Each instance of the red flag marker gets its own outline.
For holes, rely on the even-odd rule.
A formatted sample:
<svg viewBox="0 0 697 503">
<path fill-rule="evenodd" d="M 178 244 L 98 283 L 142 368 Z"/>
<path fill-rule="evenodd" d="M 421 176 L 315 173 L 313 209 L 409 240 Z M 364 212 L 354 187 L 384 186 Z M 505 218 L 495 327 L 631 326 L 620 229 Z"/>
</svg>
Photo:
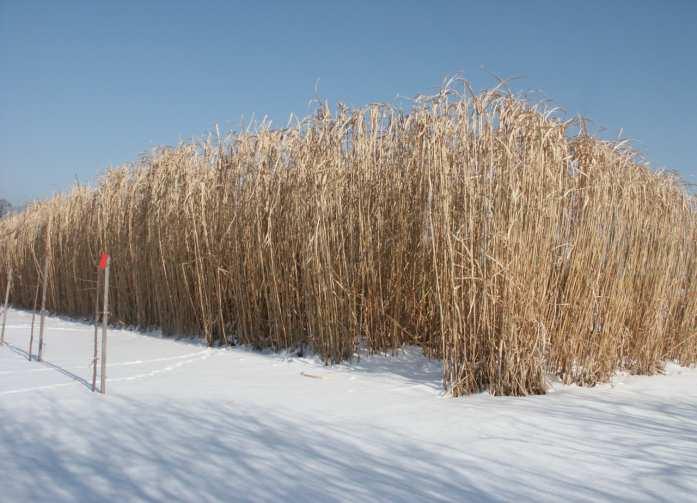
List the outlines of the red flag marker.
<svg viewBox="0 0 697 503">
<path fill-rule="evenodd" d="M 102 270 L 106 269 L 107 263 L 108 258 L 109 258 L 108 254 L 104 253 L 101 253 L 99 265 L 99 268 Z"/>
</svg>

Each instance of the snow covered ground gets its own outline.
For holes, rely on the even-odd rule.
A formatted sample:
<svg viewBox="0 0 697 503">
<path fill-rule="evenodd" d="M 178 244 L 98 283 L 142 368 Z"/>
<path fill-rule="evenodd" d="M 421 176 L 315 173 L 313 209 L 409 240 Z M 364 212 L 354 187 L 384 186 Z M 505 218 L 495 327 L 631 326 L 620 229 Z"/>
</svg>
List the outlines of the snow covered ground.
<svg viewBox="0 0 697 503">
<path fill-rule="evenodd" d="M 525 398 L 495 398 L 485 394 L 455 399 L 442 396 L 439 363 L 426 360 L 415 350 L 407 350 L 396 357 L 367 357 L 354 364 L 326 368 L 315 360 L 256 353 L 241 348 L 209 349 L 197 343 L 167 339 L 126 330 L 110 331 L 108 396 L 89 392 L 92 326 L 55 318 L 48 319 L 44 364 L 26 359 L 31 314 L 13 309 L 8 313 L 7 345 L 0 348 L 0 500 L 9 502 L 60 501 L 663 501 L 697 501 L 697 370 L 669 366 L 666 375 L 650 377 L 620 376 L 611 384 L 589 389 L 559 386 L 550 395 Z"/>
</svg>

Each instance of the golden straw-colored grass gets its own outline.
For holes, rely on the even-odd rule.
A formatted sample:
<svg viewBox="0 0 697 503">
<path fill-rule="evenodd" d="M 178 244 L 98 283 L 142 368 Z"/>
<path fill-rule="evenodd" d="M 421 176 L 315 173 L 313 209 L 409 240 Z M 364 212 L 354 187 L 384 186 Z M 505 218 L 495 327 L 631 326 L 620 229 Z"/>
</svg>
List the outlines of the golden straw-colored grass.
<svg viewBox="0 0 697 503">
<path fill-rule="evenodd" d="M 444 384 L 455 396 L 485 389 L 495 394 L 543 393 L 548 372 L 584 386 L 606 380 L 619 369 L 640 373 L 658 372 L 666 359 L 697 363 L 697 206 L 676 177 L 647 169 L 627 147 L 594 138 L 577 124 L 498 89 L 475 94 L 452 83 L 435 96 L 420 98 L 408 112 L 380 104 L 358 109 L 319 107 L 315 116 L 281 131 L 266 127 L 157 151 L 132 165 L 108 171 L 94 189 L 79 187 L 0 221 L 0 291 L 4 291 L 8 266 L 16 272 L 12 304 L 32 308 L 43 262 L 46 229 L 51 219 L 48 309 L 76 317 L 93 316 L 97 257 L 105 249 L 113 256 L 110 312 L 114 320 L 171 334 L 199 334 L 210 343 L 249 344 L 259 348 L 310 348 L 332 363 L 350 358 L 360 345 L 380 352 L 413 343 L 444 362 Z"/>
</svg>

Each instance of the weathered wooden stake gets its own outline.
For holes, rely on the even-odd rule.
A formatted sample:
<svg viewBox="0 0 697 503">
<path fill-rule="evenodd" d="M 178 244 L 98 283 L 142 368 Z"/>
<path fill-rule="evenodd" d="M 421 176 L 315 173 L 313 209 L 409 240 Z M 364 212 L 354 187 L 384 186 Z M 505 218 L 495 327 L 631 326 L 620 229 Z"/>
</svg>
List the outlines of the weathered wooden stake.
<svg viewBox="0 0 697 503">
<path fill-rule="evenodd" d="M 95 312 L 94 335 L 94 344 L 92 365 L 93 369 L 92 380 L 92 392 L 96 391 L 97 366 L 98 364 L 98 339 L 99 317 L 99 309 L 100 285 L 101 271 L 99 267 L 97 267 L 97 280 L 95 294 Z"/>
<path fill-rule="evenodd" d="M 43 276 L 42 295 L 40 318 L 40 323 L 39 344 L 37 358 L 38 361 L 42 361 L 44 342 L 46 305 L 46 301 L 48 282 L 49 266 L 50 244 L 50 237 L 51 219 L 49 219 L 46 234 L 45 255 Z"/>
<path fill-rule="evenodd" d="M 35 292 L 35 296 L 33 306 L 31 328 L 29 344 L 28 353 L 28 358 L 30 362 L 32 359 L 33 344 L 35 323 L 37 305 L 38 301 L 38 296 L 40 288 L 41 282 L 37 282 L 37 284 Z"/>
<path fill-rule="evenodd" d="M 9 295 L 11 287 L 12 281 L 12 270 L 11 267 L 8 271 L 8 280 L 6 288 L 3 313 L 2 328 L 0 338 L 0 345 L 5 345 L 5 334 L 7 314 L 8 309 Z"/>
<path fill-rule="evenodd" d="M 101 366 L 101 376 L 100 389 L 102 394 L 106 394 L 106 373 L 107 351 L 107 335 L 108 313 L 109 274 L 111 258 L 107 255 L 106 262 L 106 266 L 104 274 L 104 295 L 103 306 L 102 329 L 102 343 Z"/>
<path fill-rule="evenodd" d="M 48 274 L 49 260 L 48 255 L 46 255 L 44 265 L 42 295 L 40 315 L 39 342 L 38 347 L 37 360 L 42 361 L 44 342 L 45 324 L 45 320 L 46 308 L 45 310 L 48 281 Z"/>
</svg>

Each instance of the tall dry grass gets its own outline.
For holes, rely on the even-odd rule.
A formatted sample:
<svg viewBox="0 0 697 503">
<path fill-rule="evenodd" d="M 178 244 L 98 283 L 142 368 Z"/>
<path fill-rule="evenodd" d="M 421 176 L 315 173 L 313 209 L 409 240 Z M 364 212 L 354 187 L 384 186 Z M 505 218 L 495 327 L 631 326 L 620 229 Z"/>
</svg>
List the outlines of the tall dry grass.
<svg viewBox="0 0 697 503">
<path fill-rule="evenodd" d="M 495 394 L 544 393 L 546 373 L 558 374 L 564 381 L 588 385 L 604 380 L 620 368 L 640 373 L 655 373 L 669 357 L 684 363 L 697 363 L 697 205 L 674 176 L 649 170 L 626 147 L 597 139 L 550 111 L 497 89 L 477 94 L 451 84 L 435 96 L 419 98 L 408 112 L 380 104 L 354 110 L 339 106 L 335 114 L 322 105 L 314 116 L 280 131 L 267 127 L 160 150 L 128 166 L 108 171 L 94 190 L 78 186 L 69 193 L 38 203 L 0 223 L 0 292 L 9 266 L 15 270 L 14 305 L 32 308 L 43 261 L 46 230 L 50 220 L 49 310 L 81 318 L 92 316 L 96 257 L 101 249 L 113 255 L 112 317 L 125 323 L 175 334 L 201 334 L 208 342 L 239 343 L 276 349 L 310 347 L 331 363 L 350 358 L 361 345 L 378 352 L 413 343 L 444 362 L 444 384 L 455 396 L 486 389 Z"/>
</svg>

